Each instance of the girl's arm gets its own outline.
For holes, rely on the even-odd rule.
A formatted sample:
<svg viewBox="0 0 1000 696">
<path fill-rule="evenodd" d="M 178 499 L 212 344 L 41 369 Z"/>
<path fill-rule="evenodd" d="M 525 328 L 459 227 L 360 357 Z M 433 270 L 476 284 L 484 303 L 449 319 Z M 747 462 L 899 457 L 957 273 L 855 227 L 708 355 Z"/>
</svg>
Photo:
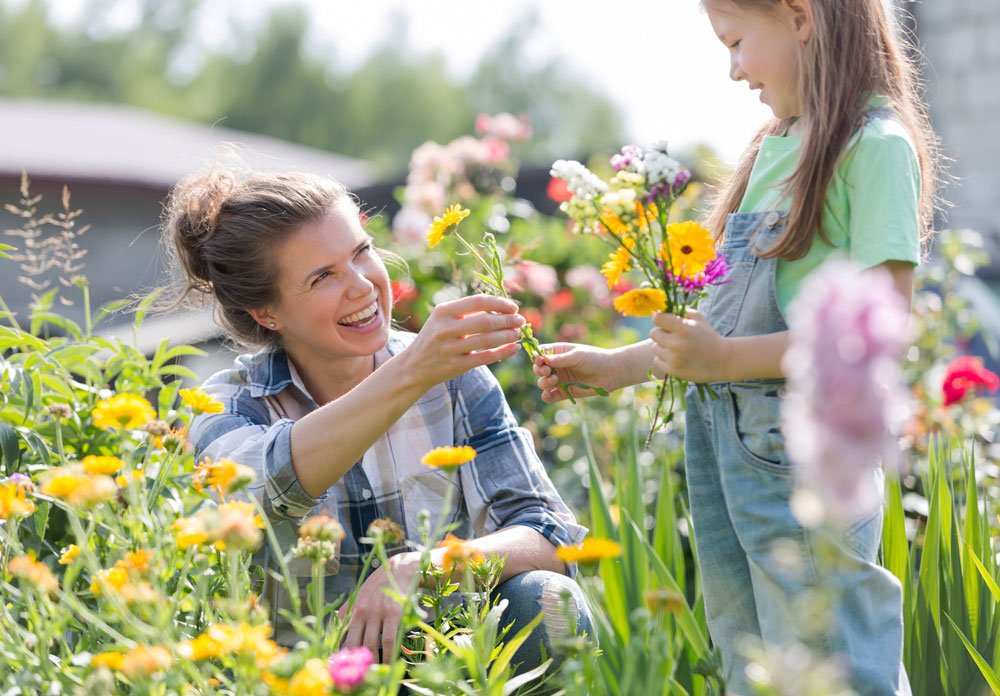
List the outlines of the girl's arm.
<svg viewBox="0 0 1000 696">
<path fill-rule="evenodd" d="M 565 391 L 557 384 L 577 382 L 612 391 L 646 381 L 652 365 L 653 344 L 649 339 L 615 349 L 606 349 L 588 345 L 565 343 L 550 344 L 545 347 L 551 353 L 536 358 L 533 367 L 544 402 L 551 403 L 566 399 Z M 571 387 L 574 398 L 593 396 L 594 391 Z"/>
</svg>

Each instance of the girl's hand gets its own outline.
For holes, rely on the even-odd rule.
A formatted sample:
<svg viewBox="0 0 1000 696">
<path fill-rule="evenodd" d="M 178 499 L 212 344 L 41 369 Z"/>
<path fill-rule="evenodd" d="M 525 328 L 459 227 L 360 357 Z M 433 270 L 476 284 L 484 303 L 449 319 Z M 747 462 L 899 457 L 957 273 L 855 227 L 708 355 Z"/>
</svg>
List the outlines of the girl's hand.
<svg viewBox="0 0 1000 696">
<path fill-rule="evenodd" d="M 473 368 L 512 357 L 519 349 L 520 328 L 525 322 L 514 302 L 504 298 L 479 294 L 443 303 L 435 307 L 416 338 L 406 350 L 408 368 L 430 387 L 458 376 Z"/>
<path fill-rule="evenodd" d="M 547 403 L 553 403 L 568 398 L 564 390 L 558 386 L 559 382 L 566 383 L 579 382 L 611 391 L 617 388 L 613 380 L 614 363 L 608 350 L 586 345 L 567 343 L 556 343 L 542 347 L 552 353 L 536 357 L 532 368 L 537 377 L 537 385 L 542 391 L 542 400 Z M 569 387 L 574 398 L 593 396 L 595 391 L 575 387 Z"/>
<path fill-rule="evenodd" d="M 391 572 L 397 585 L 404 593 L 409 589 L 414 575 L 419 568 L 420 559 L 418 552 L 404 552 L 390 557 L 387 564 L 375 570 L 364 582 L 358 591 L 348 631 L 342 647 L 353 648 L 365 644 L 381 662 L 391 661 L 394 654 L 396 634 L 402 617 L 401 606 L 384 592 L 393 587 L 387 574 Z M 339 609 L 340 618 L 344 618 L 347 609 L 345 605 Z"/>
<path fill-rule="evenodd" d="M 667 375 L 694 382 L 707 382 L 723 380 L 727 362 L 728 340 L 716 333 L 706 318 L 696 310 L 688 309 L 684 319 L 674 314 L 662 313 L 653 316 L 655 327 L 649 334 L 653 342 L 653 372 L 659 379 Z"/>
</svg>

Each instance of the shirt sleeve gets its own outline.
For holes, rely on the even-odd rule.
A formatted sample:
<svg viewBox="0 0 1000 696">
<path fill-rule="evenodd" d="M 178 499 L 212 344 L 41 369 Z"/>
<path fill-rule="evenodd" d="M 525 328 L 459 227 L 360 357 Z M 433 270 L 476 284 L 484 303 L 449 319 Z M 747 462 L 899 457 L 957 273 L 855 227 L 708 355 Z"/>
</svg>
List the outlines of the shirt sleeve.
<svg viewBox="0 0 1000 696">
<path fill-rule="evenodd" d="M 250 396 L 248 387 L 232 382 L 233 370 L 211 377 L 203 387 L 207 393 L 223 404 L 224 412 L 217 414 L 203 414 L 195 418 L 191 425 L 189 438 L 193 445 L 196 462 L 206 456 L 214 460 L 226 458 L 249 467 L 255 471 L 255 480 L 248 490 L 259 502 L 270 520 L 299 520 L 326 498 L 326 493 L 316 499 L 308 495 L 300 485 L 292 464 L 291 447 L 292 420 L 282 419 L 272 423 L 267 406 L 262 400 Z"/>
<path fill-rule="evenodd" d="M 920 257 L 920 213 L 921 175 L 917 154 L 908 135 L 896 121 L 880 119 L 874 123 L 882 124 L 877 128 L 866 129 L 849 154 L 845 169 L 846 184 L 849 207 L 850 258 L 863 267 L 872 267 L 888 261 L 903 261 L 918 265 Z"/>
<path fill-rule="evenodd" d="M 477 452 L 473 465 L 461 468 L 463 492 L 471 520 L 485 520 L 484 529 L 475 529 L 480 535 L 515 525 L 526 526 L 536 530 L 556 546 L 581 543 L 588 530 L 577 523 L 574 515 L 559 495 L 539 459 L 529 433 L 516 423 L 499 384 L 487 367 L 479 367 L 458 378 L 454 402 L 455 444 L 472 446 Z"/>
</svg>

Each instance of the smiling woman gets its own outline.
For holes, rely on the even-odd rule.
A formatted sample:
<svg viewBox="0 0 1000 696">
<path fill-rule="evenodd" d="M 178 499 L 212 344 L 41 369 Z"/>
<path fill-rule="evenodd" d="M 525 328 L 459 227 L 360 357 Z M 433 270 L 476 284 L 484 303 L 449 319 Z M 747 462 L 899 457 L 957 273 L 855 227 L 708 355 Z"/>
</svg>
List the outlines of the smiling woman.
<svg viewBox="0 0 1000 696">
<path fill-rule="evenodd" d="M 219 320 L 234 341 L 256 349 L 205 382 L 204 391 L 223 404 L 223 412 L 199 415 L 189 433 L 197 457 L 228 458 L 254 469 L 258 477 L 249 490 L 260 501 L 285 552 L 295 544 L 299 524 L 306 517 L 325 515 L 338 520 L 347 533 L 326 568 L 328 602 L 360 586 L 345 646 L 367 645 L 374 654 L 393 655 L 401 607 L 384 593 L 391 573 L 400 587 L 409 587 L 419 567 L 419 525 L 423 510 L 446 515 L 455 535 L 468 538 L 471 553 L 506 557 L 498 593 L 508 601 L 505 621 L 515 622 L 514 633 L 545 609 L 555 630 L 564 631 L 565 617 L 560 597 L 567 596 L 580 630 L 591 630 L 583 597 L 555 548 L 580 542 L 585 534 L 547 476 L 527 432 L 516 424 L 501 390 L 486 365 L 516 354 L 523 319 L 512 301 L 478 294 L 436 306 L 418 335 L 397 332 L 390 327 L 392 300 L 384 258 L 392 255 L 374 248 L 352 196 L 337 182 L 305 174 L 244 174 L 215 170 L 181 181 L 172 193 L 165 221 L 173 255 L 186 277 L 182 295 L 197 293 L 213 299 Z M 406 532 L 387 564 L 362 577 L 367 531 L 375 520 L 390 520 Z M 426 452 L 438 447 L 457 447 L 478 453 L 451 479 L 420 459 Z M 278 641 L 290 645 L 296 638 L 280 612 L 289 602 L 281 584 L 268 580 L 263 588 Z M 544 620 L 514 658 L 526 670 L 541 663 L 540 643 L 547 643 L 549 620 Z M 292 559 L 288 569 L 293 575 L 310 576 L 310 559 Z M 267 546 L 257 553 L 264 566 L 277 566 Z M 431 559 L 440 566 L 444 549 L 435 549 Z"/>
</svg>

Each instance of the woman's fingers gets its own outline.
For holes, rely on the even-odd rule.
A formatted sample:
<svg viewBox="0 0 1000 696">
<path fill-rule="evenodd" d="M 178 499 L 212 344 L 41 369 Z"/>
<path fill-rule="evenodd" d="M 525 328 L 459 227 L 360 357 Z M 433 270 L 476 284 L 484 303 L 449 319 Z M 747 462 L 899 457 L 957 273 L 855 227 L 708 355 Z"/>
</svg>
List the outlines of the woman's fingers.
<svg viewBox="0 0 1000 696">
<path fill-rule="evenodd" d="M 514 343 L 520 339 L 521 335 L 520 331 L 511 329 L 504 329 L 506 330 L 495 331 L 487 333 L 480 333 L 468 336 L 460 341 L 461 352 L 466 353 L 495 348 L 509 344 Z"/>
<path fill-rule="evenodd" d="M 374 617 L 366 623 L 363 640 L 362 644 L 371 650 L 372 654 L 377 657 L 379 653 L 379 645 L 382 639 L 383 622 L 378 617 Z"/>
<path fill-rule="evenodd" d="M 342 646 L 346 648 L 354 648 L 360 646 L 364 637 L 365 623 L 355 612 L 351 619 L 350 625 Z"/>
<path fill-rule="evenodd" d="M 461 317 L 478 312 L 489 312 L 505 314 L 515 314 L 518 310 L 518 305 L 510 299 L 481 294 L 477 294 L 442 303 L 434 309 L 452 317 Z"/>
<path fill-rule="evenodd" d="M 395 641 L 400 621 L 398 615 L 390 614 L 383 623 L 381 629 L 381 650 L 382 662 L 388 663 L 392 658 L 395 647 Z"/>
</svg>

